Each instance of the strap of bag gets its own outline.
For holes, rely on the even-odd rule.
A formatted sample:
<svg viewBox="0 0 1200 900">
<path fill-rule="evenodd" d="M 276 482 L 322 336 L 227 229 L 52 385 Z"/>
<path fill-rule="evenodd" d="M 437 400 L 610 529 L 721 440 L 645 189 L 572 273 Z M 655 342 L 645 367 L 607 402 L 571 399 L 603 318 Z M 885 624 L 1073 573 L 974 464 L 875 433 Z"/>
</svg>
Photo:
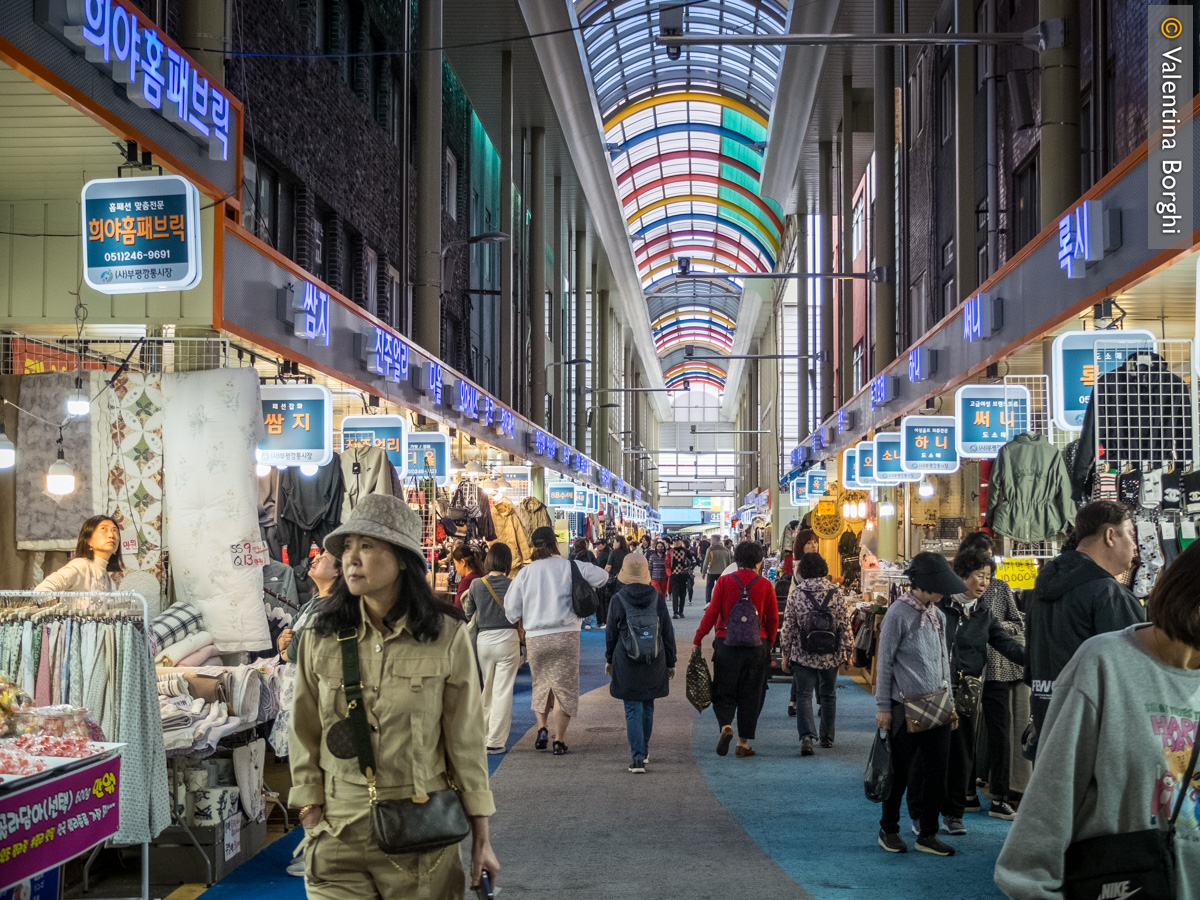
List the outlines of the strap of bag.
<svg viewBox="0 0 1200 900">
<path fill-rule="evenodd" d="M 504 604 L 490 585 L 487 580 L 487 576 L 484 576 L 480 579 L 485 587 L 502 610 L 504 609 Z"/>
<path fill-rule="evenodd" d="M 1188 789 L 1197 766 L 1198 758 L 1200 754 L 1200 739 L 1194 739 L 1190 761 L 1186 773 L 1181 782 L 1181 790 L 1169 823 L 1169 833 L 1173 839 L 1176 828 L 1176 822 L 1181 812 L 1183 802 L 1188 793 Z"/>
<path fill-rule="evenodd" d="M 364 695 L 361 677 L 357 644 L 357 629 L 347 628 L 339 632 L 337 639 L 341 650 L 344 686 L 348 707 L 348 719 L 360 769 L 367 779 L 369 791 L 374 795 L 374 775 L 376 764 L 363 701 Z"/>
</svg>

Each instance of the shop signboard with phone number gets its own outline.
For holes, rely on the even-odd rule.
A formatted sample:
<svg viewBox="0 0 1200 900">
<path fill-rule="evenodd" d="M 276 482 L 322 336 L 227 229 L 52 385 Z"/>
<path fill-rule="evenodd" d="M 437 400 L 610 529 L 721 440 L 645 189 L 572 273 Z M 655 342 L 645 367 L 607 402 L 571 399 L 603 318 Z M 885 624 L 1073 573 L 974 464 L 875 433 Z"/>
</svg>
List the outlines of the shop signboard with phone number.
<svg viewBox="0 0 1200 900">
<path fill-rule="evenodd" d="M 450 481 L 449 463 L 450 457 L 450 437 L 437 431 L 408 434 L 406 458 L 407 477 L 422 479 L 433 478 L 438 487 L 445 487 Z"/>
<path fill-rule="evenodd" d="M 952 416 L 917 416 L 905 416 L 901 422 L 901 467 L 905 472 L 921 474 L 932 473 L 952 473 L 958 471 L 961 465 L 957 450 L 955 420 Z"/>
<path fill-rule="evenodd" d="M 915 482 L 920 480 L 921 476 L 902 469 L 902 435 L 898 432 L 876 433 L 875 441 L 876 451 L 876 481 L 882 485 L 894 485 L 906 482 Z"/>
<path fill-rule="evenodd" d="M 1074 331 L 1057 336 L 1052 345 L 1052 370 L 1054 415 L 1056 425 L 1067 431 L 1081 431 L 1095 381 L 1101 376 L 1120 367 L 1129 355 L 1140 350 L 1153 351 L 1156 347 L 1155 337 L 1150 331 L 1138 329 L 1116 331 L 1094 330 Z M 1100 358 L 1096 354 L 1097 344 L 1100 344 Z"/>
<path fill-rule="evenodd" d="M 811 499 L 819 497 L 825 494 L 826 490 L 827 472 L 823 469 L 811 469 L 805 473 L 805 493 L 807 498 Z"/>
<path fill-rule="evenodd" d="M 1017 435 L 1028 431 L 1030 427 L 1030 393 L 1024 386 L 986 385 L 966 385 L 957 390 L 955 400 L 955 413 L 958 454 L 965 458 L 995 458 L 1002 447 Z"/>
<path fill-rule="evenodd" d="M 258 445 L 256 456 L 259 464 L 281 467 L 308 465 L 323 466 L 333 460 L 332 425 L 333 416 L 332 395 L 324 386 L 303 384 L 285 384 L 281 385 L 264 385 L 260 388 L 264 431 L 264 438 Z"/>
<path fill-rule="evenodd" d="M 407 450 L 408 424 L 404 417 L 395 415 L 348 415 L 343 418 L 341 426 L 343 448 L 348 447 L 354 442 L 384 449 L 389 460 L 395 468 L 398 477 L 402 480 L 408 475 L 407 468 L 408 457 Z"/>
</svg>

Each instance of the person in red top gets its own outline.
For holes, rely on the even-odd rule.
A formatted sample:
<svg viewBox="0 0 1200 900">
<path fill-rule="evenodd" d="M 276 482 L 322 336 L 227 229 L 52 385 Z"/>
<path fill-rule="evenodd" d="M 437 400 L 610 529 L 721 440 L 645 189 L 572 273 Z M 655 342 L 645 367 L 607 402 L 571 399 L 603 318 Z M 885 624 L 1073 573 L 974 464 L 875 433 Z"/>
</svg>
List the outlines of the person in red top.
<svg viewBox="0 0 1200 900">
<path fill-rule="evenodd" d="M 704 638 L 714 627 L 712 704 L 721 732 L 717 748 L 718 755 L 726 755 L 733 736 L 732 724 L 736 713 L 738 732 L 736 756 L 740 758 L 756 755 L 748 742 L 754 739 L 769 670 L 769 654 L 779 626 L 778 606 L 772 583 L 759 575 L 763 559 L 763 548 L 755 542 L 746 541 L 737 545 L 733 553 L 737 571 L 718 579 L 694 639 L 695 646 L 700 647 Z M 760 625 L 760 642 L 758 646 L 726 646 L 726 623 L 744 588 L 749 585 L 749 598 L 758 614 Z"/>
<path fill-rule="evenodd" d="M 463 541 L 456 545 L 452 551 L 451 558 L 456 572 L 459 578 L 454 602 L 454 607 L 462 609 L 462 599 L 470 585 L 476 578 L 484 575 L 482 561 L 475 551 L 467 542 Z"/>
</svg>

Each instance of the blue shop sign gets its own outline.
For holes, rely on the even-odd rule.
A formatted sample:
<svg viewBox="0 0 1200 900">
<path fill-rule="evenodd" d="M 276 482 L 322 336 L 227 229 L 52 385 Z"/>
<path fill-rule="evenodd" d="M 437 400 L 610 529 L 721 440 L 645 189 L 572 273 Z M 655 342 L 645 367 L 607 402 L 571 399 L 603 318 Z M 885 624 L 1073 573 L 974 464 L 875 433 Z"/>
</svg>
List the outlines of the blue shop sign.
<svg viewBox="0 0 1200 900">
<path fill-rule="evenodd" d="M 858 467 L 856 478 L 860 488 L 875 486 L 877 483 L 875 475 L 877 467 L 875 442 L 871 441 L 862 441 L 857 446 L 857 455 Z"/>
<path fill-rule="evenodd" d="M 876 479 L 879 484 L 894 485 L 903 482 L 918 482 L 922 476 L 905 471 L 902 467 L 902 435 L 898 432 L 876 433 L 874 442 L 876 450 Z"/>
<path fill-rule="evenodd" d="M 515 439 L 515 424 L 516 426 L 515 414 L 510 410 L 501 407 L 499 415 L 499 433 L 504 436 Z"/>
<path fill-rule="evenodd" d="M 366 326 L 357 338 L 361 343 L 361 357 L 368 370 L 395 383 L 407 381 L 409 377 L 409 346 L 400 337 L 379 326 Z"/>
<path fill-rule="evenodd" d="M 805 479 L 801 478 L 793 478 L 789 485 L 789 498 L 792 506 L 797 506 L 802 505 L 808 502 L 806 491 Z"/>
<path fill-rule="evenodd" d="M 910 350 L 908 360 L 908 376 L 910 383 L 918 383 L 926 380 L 937 371 L 937 351 L 918 345 Z"/>
<path fill-rule="evenodd" d="M 1030 395 L 1028 389 L 1022 386 L 986 385 L 967 385 L 956 391 L 955 410 L 958 454 L 965 458 L 994 458 L 1002 447 L 1017 435 L 1030 430 Z"/>
<path fill-rule="evenodd" d="M 307 465 L 323 466 L 333 459 L 332 428 L 333 410 L 331 393 L 323 386 L 286 384 L 282 385 L 265 385 L 260 388 L 264 438 L 258 445 L 256 455 L 259 464 L 281 467 Z"/>
<path fill-rule="evenodd" d="M 91 180 L 83 187 L 81 198 L 84 271 L 84 282 L 98 292 L 113 294 L 192 289 L 201 281 L 201 258 L 199 194 L 195 186 L 180 176 L 165 175 L 142 178 L 112 178 Z"/>
<path fill-rule="evenodd" d="M 894 376 L 886 373 L 878 376 L 872 380 L 870 387 L 870 399 L 872 409 L 877 409 L 894 400 L 896 396 L 898 379 Z"/>
<path fill-rule="evenodd" d="M 814 468 L 807 471 L 804 478 L 805 494 L 810 500 L 824 495 L 826 491 L 827 475 L 825 469 L 818 469 Z"/>
<path fill-rule="evenodd" d="M 450 482 L 450 439 L 448 435 L 437 432 L 422 432 L 408 435 L 406 457 L 407 477 L 420 479 L 433 478 L 438 487 L 445 487 Z"/>
<path fill-rule="evenodd" d="M 971 343 L 989 338 L 1002 327 L 1002 307 L 1000 298 L 994 296 L 989 293 L 978 293 L 968 298 L 963 305 L 963 340 Z"/>
<path fill-rule="evenodd" d="M 6 889 L 0 892 L 0 900 L 59 900 L 61 894 L 62 866 L 58 866 Z"/>
<path fill-rule="evenodd" d="M 845 489 L 856 489 L 860 487 L 859 483 L 857 479 L 858 457 L 857 448 L 850 448 L 842 452 L 842 469 L 841 486 Z"/>
<path fill-rule="evenodd" d="M 574 485 L 560 482 L 547 485 L 547 505 L 553 508 L 572 509 L 576 507 L 577 503 Z"/>
<path fill-rule="evenodd" d="M 285 289 L 287 296 L 287 322 L 292 325 L 293 337 L 315 341 L 324 346 L 329 346 L 330 295 L 310 282 L 304 280 L 302 289 L 297 291 L 292 284 Z"/>
<path fill-rule="evenodd" d="M 480 390 L 465 379 L 459 378 L 457 385 L 457 398 L 455 408 L 459 413 L 471 419 L 479 419 L 479 403 L 481 394 Z"/>
<path fill-rule="evenodd" d="M 1100 200 L 1083 201 L 1077 208 L 1060 219 L 1058 230 L 1059 245 L 1058 254 L 1060 268 L 1067 270 L 1068 278 L 1075 279 L 1086 277 L 1086 263 L 1098 261 L 1104 258 L 1103 210 Z"/>
<path fill-rule="evenodd" d="M 1148 330 L 1136 329 L 1118 331 L 1096 330 L 1067 332 L 1057 337 L 1052 346 L 1052 370 L 1054 418 L 1057 425 L 1066 431 L 1080 431 L 1095 381 L 1101 376 L 1120 367 L 1130 355 L 1136 352 L 1156 350 L 1155 336 Z"/>
<path fill-rule="evenodd" d="M 901 468 L 906 472 L 919 475 L 927 473 L 952 473 L 958 471 L 961 463 L 957 452 L 955 418 L 951 416 L 917 416 L 905 416 L 901 422 Z"/>
<path fill-rule="evenodd" d="M 426 365 L 426 389 L 432 401 L 435 406 L 441 406 L 443 402 L 443 385 L 442 381 L 443 371 L 443 367 L 439 362 L 431 361 Z"/>
<path fill-rule="evenodd" d="M 388 414 L 384 415 L 346 415 L 341 422 L 342 442 L 343 449 L 357 443 L 384 449 L 389 460 L 395 468 L 398 477 L 403 480 L 407 475 L 408 454 L 407 449 L 408 423 L 404 417 Z"/>
</svg>

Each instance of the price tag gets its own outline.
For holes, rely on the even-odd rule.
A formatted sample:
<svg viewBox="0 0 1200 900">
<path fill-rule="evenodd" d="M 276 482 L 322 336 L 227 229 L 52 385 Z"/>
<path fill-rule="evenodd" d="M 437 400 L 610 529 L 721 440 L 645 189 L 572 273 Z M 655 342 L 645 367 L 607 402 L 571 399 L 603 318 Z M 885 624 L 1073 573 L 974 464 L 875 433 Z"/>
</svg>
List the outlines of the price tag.
<svg viewBox="0 0 1200 900">
<path fill-rule="evenodd" d="M 1035 586 L 1038 570 L 1035 560 L 1028 558 L 1004 558 L 998 568 L 994 576 L 1007 582 L 1010 588 L 1016 590 L 1024 590 L 1031 589 Z"/>
<path fill-rule="evenodd" d="M 224 820 L 223 836 L 224 852 L 224 858 L 226 863 L 241 852 L 241 816 L 240 812 Z"/>
<path fill-rule="evenodd" d="M 237 568 L 264 566 L 269 562 L 267 543 L 260 541 L 244 541 L 231 545 L 231 553 L 233 566 Z"/>
<path fill-rule="evenodd" d="M 1196 527 L 1193 521 L 1184 519 L 1180 524 L 1180 538 L 1188 540 L 1194 540 L 1196 537 Z"/>
<path fill-rule="evenodd" d="M 123 540 L 122 539 L 121 545 L 122 555 L 137 555 L 139 551 L 139 540 L 135 537 Z"/>
<path fill-rule="evenodd" d="M 1162 521 L 1160 525 L 1162 540 L 1165 542 L 1175 540 L 1176 536 L 1176 531 L 1174 523 L 1166 521 Z"/>
</svg>

